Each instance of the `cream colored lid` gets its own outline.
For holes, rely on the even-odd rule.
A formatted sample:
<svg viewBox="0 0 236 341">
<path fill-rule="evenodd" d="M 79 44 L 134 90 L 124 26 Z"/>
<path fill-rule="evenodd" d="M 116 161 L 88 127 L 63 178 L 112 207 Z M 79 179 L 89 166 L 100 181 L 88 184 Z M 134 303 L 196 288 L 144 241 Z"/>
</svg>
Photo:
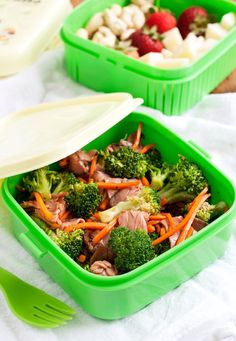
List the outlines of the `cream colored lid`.
<svg viewBox="0 0 236 341">
<path fill-rule="evenodd" d="M 44 104 L 9 115 L 0 120 L 0 178 L 3 178 L 33 170 L 48 165 L 61 159 L 73 153 L 81 148 L 109 129 L 135 109 L 138 105 L 142 104 L 143 99 L 134 99 L 129 93 L 113 93 L 115 94 L 81 97 L 56 103 Z"/>
<path fill-rule="evenodd" d="M 53 38 L 59 31 L 65 18 L 71 9 L 70 0 L 0 0 L 0 77 L 6 76 L 17 72 L 34 61 L 38 56 L 47 46 Z"/>
</svg>

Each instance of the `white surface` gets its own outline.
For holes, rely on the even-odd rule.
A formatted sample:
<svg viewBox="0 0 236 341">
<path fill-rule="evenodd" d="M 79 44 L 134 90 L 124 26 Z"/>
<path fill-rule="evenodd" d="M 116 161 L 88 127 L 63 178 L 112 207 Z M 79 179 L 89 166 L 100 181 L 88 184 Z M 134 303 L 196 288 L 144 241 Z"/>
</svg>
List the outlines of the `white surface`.
<svg viewBox="0 0 236 341">
<path fill-rule="evenodd" d="M 60 160 L 76 151 L 96 138 L 109 129 L 137 108 L 137 106 L 143 103 L 143 99 L 134 99 L 129 93 L 118 93 L 114 94 L 97 95 L 90 98 L 87 96 L 66 100 L 43 104 L 5 116 L 0 122 L 0 178 L 3 178 L 33 170 L 42 167 Z M 28 127 L 37 127 L 37 130 L 33 131 Z"/>
<path fill-rule="evenodd" d="M 84 313 L 62 289 L 57 285 L 42 271 L 34 260 L 18 243 L 11 234 L 10 225 L 8 214 L 0 203 L 0 264 L 30 283 L 50 293 L 76 308 L 78 315 L 75 319 L 63 327 L 53 330 L 40 330 L 24 324 L 15 317 L 8 309 L 2 294 L 0 294 L 0 341 L 49 341 L 93 340 L 132 341 L 236 341 L 236 233 L 232 236 L 225 255 L 220 259 L 193 278 L 136 314 L 122 320 L 108 322 L 95 319 Z M 234 180 L 236 176 L 236 117 L 235 113 L 236 101 L 236 94 L 226 94 L 224 95 L 211 95 L 204 98 L 197 106 L 181 117 L 167 117 L 154 110 L 143 107 L 139 111 L 149 112 L 185 138 L 194 140 L 212 156 L 212 161 Z M 13 111 L 20 110 L 39 103 L 53 101 L 85 94 L 92 94 L 93 92 L 73 82 L 66 76 L 62 63 L 62 51 L 48 53 L 32 68 L 14 77 L 0 81 L 0 115 L 6 115 Z"/>
</svg>

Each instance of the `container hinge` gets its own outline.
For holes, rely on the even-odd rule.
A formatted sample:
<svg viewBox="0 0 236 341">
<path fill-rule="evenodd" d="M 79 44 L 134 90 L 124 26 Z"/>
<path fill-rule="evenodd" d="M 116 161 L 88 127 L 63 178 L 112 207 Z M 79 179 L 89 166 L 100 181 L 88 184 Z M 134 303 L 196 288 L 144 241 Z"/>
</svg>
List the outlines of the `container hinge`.
<svg viewBox="0 0 236 341">
<path fill-rule="evenodd" d="M 31 255 L 37 259 L 38 259 L 44 256 L 47 252 L 47 251 L 40 248 L 38 244 L 38 242 L 34 242 L 30 236 L 28 232 L 24 233 L 21 233 L 17 238 L 19 241 L 23 246 Z"/>
<path fill-rule="evenodd" d="M 211 159 L 211 155 L 206 152 L 206 151 L 193 141 L 191 140 L 188 141 L 188 142 L 194 150 L 195 149 L 198 153 L 199 151 L 202 155 L 203 156 L 209 159 Z"/>
</svg>

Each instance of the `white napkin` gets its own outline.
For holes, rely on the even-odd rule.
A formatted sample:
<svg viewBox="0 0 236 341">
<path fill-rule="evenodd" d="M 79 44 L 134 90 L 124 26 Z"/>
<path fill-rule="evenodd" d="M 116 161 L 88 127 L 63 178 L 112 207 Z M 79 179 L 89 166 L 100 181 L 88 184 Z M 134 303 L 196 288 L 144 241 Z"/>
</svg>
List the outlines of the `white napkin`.
<svg viewBox="0 0 236 341">
<path fill-rule="evenodd" d="M 124 319 L 116 321 L 104 321 L 96 319 L 88 315 L 56 284 L 41 270 L 36 262 L 20 245 L 12 235 L 8 212 L 3 206 L 0 199 L 0 265 L 6 268 L 30 283 L 44 290 L 74 307 L 78 312 L 77 316 L 65 326 L 51 330 L 41 330 L 27 325 L 18 320 L 9 310 L 2 294 L 0 292 L 0 341 L 63 340 L 100 340 L 129 341 L 133 340 L 181 341 L 236 341 L 236 232 L 231 238 L 225 255 L 193 278 L 137 313 Z M 186 140 L 191 139 L 212 156 L 212 162 L 234 181 L 236 172 L 236 117 L 234 109 L 236 105 L 236 94 L 208 95 L 200 103 L 187 113 L 179 117 L 168 117 L 155 110 L 140 106 L 139 111 L 149 113 L 178 133 Z M 90 95 L 94 92 L 70 80 L 67 76 L 63 66 L 63 50 L 45 53 L 35 65 L 14 77 L 0 80 L 0 116 L 43 102 L 54 101 L 81 95 Z"/>
</svg>

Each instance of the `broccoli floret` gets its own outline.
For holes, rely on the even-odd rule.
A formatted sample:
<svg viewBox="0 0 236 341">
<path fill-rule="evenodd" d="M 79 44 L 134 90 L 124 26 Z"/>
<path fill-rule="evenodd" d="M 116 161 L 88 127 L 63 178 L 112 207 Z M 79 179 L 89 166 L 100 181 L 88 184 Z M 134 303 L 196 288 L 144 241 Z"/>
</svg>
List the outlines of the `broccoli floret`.
<svg viewBox="0 0 236 341">
<path fill-rule="evenodd" d="M 36 192 L 40 193 L 47 201 L 51 198 L 51 192 L 52 188 L 57 180 L 57 172 L 52 171 L 47 167 L 45 167 L 31 172 L 23 178 L 23 186 L 29 193 Z"/>
<path fill-rule="evenodd" d="M 81 229 L 76 230 L 68 233 L 63 231 L 59 229 L 57 229 L 55 235 L 51 237 L 54 242 L 66 253 L 72 258 L 74 259 L 75 257 L 79 256 L 80 253 L 82 248 L 84 231 Z"/>
<path fill-rule="evenodd" d="M 103 222 L 109 222 L 116 217 L 123 211 L 130 210 L 138 210 L 147 212 L 151 214 L 156 214 L 160 212 L 160 200 L 156 192 L 152 189 L 144 186 L 138 193 L 138 194 L 132 197 L 128 197 L 127 201 L 121 202 L 111 208 L 104 211 L 99 212 L 100 220 Z"/>
<path fill-rule="evenodd" d="M 164 162 L 160 169 L 155 167 L 150 168 L 150 173 L 151 187 L 155 190 L 160 190 L 163 188 L 164 184 L 168 177 L 171 169 L 170 166 L 165 163 Z"/>
<path fill-rule="evenodd" d="M 60 248 L 72 258 L 75 259 L 80 253 L 82 248 L 84 231 L 81 229 L 76 230 L 68 233 L 61 230 L 60 229 L 52 230 L 48 227 L 46 223 L 39 219 L 39 218 L 32 216 L 32 218 L 38 225 Z"/>
<path fill-rule="evenodd" d="M 167 239 L 162 242 L 154 246 L 154 251 L 156 255 L 157 256 L 161 254 L 170 249 L 170 244 L 169 239 Z M 149 236 L 151 240 L 152 241 L 156 239 L 161 236 L 158 233 L 154 232 L 153 232 L 149 234 Z"/>
<path fill-rule="evenodd" d="M 65 198 L 65 200 L 69 208 L 69 210 L 73 212 L 75 216 L 81 218 L 85 219 L 90 218 L 92 214 L 96 212 L 100 203 L 102 198 L 99 192 L 99 190 L 96 184 L 94 183 L 85 183 L 81 182 L 79 183 L 74 185 L 74 187 Z"/>
<path fill-rule="evenodd" d="M 222 201 L 216 204 L 216 205 L 208 203 L 209 202 L 204 202 L 201 207 L 197 213 L 196 217 L 202 220 L 207 223 L 209 223 L 214 220 L 221 215 L 227 210 L 227 206 L 225 202 Z"/>
<path fill-rule="evenodd" d="M 163 164 L 162 158 L 160 152 L 156 149 L 152 149 L 148 151 L 144 156 L 149 166 L 157 168 L 162 168 Z"/>
<path fill-rule="evenodd" d="M 184 157 L 179 155 L 179 161 L 172 168 L 168 178 L 168 182 L 161 190 L 157 192 L 161 199 L 165 198 L 166 202 L 170 204 L 180 201 L 188 202 L 192 200 L 208 185 L 207 181 L 199 167 L 195 163 L 191 162 Z"/>
<path fill-rule="evenodd" d="M 125 227 L 118 227 L 112 231 L 109 241 L 109 245 L 115 254 L 115 258 L 114 262 L 116 267 L 119 271 L 124 273 L 133 270 L 138 267 L 154 258 L 155 254 L 150 238 L 146 232 L 142 230 L 130 230 Z"/>
<path fill-rule="evenodd" d="M 105 171 L 110 175 L 114 177 L 129 178 L 127 179 L 135 178 L 139 179 L 146 175 L 147 169 L 147 162 L 144 155 L 137 152 L 128 147 L 120 147 L 120 148 L 112 152 L 106 157 L 104 161 Z"/>
<path fill-rule="evenodd" d="M 73 173 L 68 172 L 64 172 L 62 173 L 58 173 L 56 186 L 55 186 L 53 190 L 53 194 L 58 194 L 64 192 L 68 192 L 74 188 L 75 184 L 77 184 L 80 182 Z"/>
</svg>

